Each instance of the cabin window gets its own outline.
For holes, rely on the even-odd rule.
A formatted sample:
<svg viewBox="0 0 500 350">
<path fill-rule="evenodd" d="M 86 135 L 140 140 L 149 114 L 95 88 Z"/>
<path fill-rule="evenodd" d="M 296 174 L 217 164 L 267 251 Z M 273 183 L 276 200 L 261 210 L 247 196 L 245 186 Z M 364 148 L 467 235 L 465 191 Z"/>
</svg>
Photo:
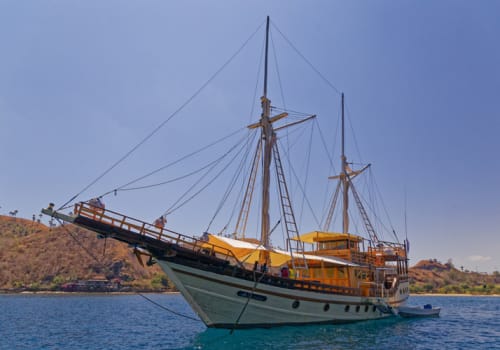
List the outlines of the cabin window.
<svg viewBox="0 0 500 350">
<path fill-rule="evenodd" d="M 334 269 L 332 268 L 325 268 L 326 279 L 327 278 L 334 278 Z"/>
<path fill-rule="evenodd" d="M 346 278 L 345 274 L 346 276 L 345 269 L 343 267 L 339 267 L 337 270 L 337 277 L 338 279 L 342 279 Z"/>
<path fill-rule="evenodd" d="M 355 274 L 357 278 L 357 279 L 361 280 L 365 280 L 367 277 L 367 272 L 362 270 L 357 270 L 356 269 Z"/>
<path fill-rule="evenodd" d="M 342 240 L 340 241 L 333 241 L 323 242 L 319 243 L 319 249 L 322 250 L 338 250 L 347 249 L 348 246 L 347 241 L 348 240 Z M 355 242 L 350 242 L 353 243 Z"/>
<path fill-rule="evenodd" d="M 330 306 L 329 304 L 325 304 L 323 309 L 324 309 L 325 312 L 329 310 Z"/>
<path fill-rule="evenodd" d="M 322 273 L 321 268 L 312 268 L 311 267 L 310 272 L 312 278 L 321 279 L 322 277 Z"/>
<path fill-rule="evenodd" d="M 377 308 L 375 307 L 377 306 L 373 305 L 372 310 L 372 312 L 375 312 Z"/>
<path fill-rule="evenodd" d="M 346 305 L 344 310 L 346 311 L 344 312 L 349 312 L 350 308 L 350 305 Z"/>
<path fill-rule="evenodd" d="M 356 307 L 356 312 L 359 312 L 360 311 L 360 307 L 358 304 Z"/>
<path fill-rule="evenodd" d="M 367 305 L 365 305 L 365 312 L 368 312 L 369 308 L 369 306 Z"/>
<path fill-rule="evenodd" d="M 295 300 L 292 304 L 292 308 L 296 309 L 300 306 L 300 302 L 297 300 Z"/>
</svg>

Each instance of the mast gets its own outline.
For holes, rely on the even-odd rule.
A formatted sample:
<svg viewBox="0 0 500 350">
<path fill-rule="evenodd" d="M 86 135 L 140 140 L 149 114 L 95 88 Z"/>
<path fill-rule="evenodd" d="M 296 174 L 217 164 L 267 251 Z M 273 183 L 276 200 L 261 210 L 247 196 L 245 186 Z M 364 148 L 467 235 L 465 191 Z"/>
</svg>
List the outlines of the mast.
<svg viewBox="0 0 500 350">
<path fill-rule="evenodd" d="M 341 105 L 342 107 L 341 124 L 342 131 L 341 136 L 341 170 L 340 179 L 342 184 L 343 194 L 343 233 L 348 235 L 349 228 L 348 205 L 349 205 L 348 198 L 349 183 L 348 178 L 348 168 L 347 159 L 345 155 L 345 142 L 344 109 L 344 92 L 341 95 Z"/>
<path fill-rule="evenodd" d="M 261 127 L 261 136 L 263 144 L 263 167 L 262 200 L 261 244 L 266 248 L 270 246 L 270 241 L 269 237 L 270 229 L 269 204 L 270 170 L 273 145 L 275 141 L 275 135 L 270 118 L 270 112 L 271 102 L 267 97 L 267 85 L 268 63 L 269 23 L 269 17 L 268 15 L 266 26 L 265 64 L 264 75 L 264 90 L 261 99 L 262 112 L 260 121 Z M 262 250 L 259 259 L 261 264 L 269 264 L 269 253 Z"/>
<path fill-rule="evenodd" d="M 266 27 L 266 33 L 265 52 L 265 58 L 264 77 L 264 83 L 263 98 L 267 98 L 267 86 L 268 66 L 268 49 L 269 29 L 269 16 L 267 16 Z"/>
</svg>

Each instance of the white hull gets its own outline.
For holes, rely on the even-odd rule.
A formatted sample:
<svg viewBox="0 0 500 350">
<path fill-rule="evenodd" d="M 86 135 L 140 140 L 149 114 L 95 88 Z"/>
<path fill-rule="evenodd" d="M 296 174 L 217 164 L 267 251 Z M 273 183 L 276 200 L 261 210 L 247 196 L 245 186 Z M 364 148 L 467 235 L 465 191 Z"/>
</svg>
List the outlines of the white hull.
<svg viewBox="0 0 500 350">
<path fill-rule="evenodd" d="M 159 264 L 183 295 L 187 301 L 208 327 L 239 328 L 260 326 L 265 327 L 284 325 L 291 325 L 325 323 L 341 323 L 384 318 L 392 315 L 392 313 L 383 313 L 377 305 L 386 305 L 397 306 L 406 300 L 408 296 L 397 292 L 398 298 L 385 299 L 331 294 L 297 290 L 261 284 L 255 286 L 254 282 L 201 270 L 165 261 L 159 261 Z M 408 283 L 401 283 L 400 288 L 408 287 Z"/>
</svg>

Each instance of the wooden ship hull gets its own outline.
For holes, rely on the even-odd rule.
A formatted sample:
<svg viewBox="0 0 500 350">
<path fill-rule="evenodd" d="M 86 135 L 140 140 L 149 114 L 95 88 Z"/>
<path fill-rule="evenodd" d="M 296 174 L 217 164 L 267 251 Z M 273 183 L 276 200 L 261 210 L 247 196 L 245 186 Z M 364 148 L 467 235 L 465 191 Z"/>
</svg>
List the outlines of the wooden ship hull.
<svg viewBox="0 0 500 350">
<path fill-rule="evenodd" d="M 345 323 L 359 321 L 378 319 L 392 316 L 391 307 L 396 308 L 407 299 L 400 295 L 404 287 L 408 287 L 408 283 L 401 283 L 396 290 L 393 297 L 365 297 L 357 295 L 348 295 L 325 291 L 298 289 L 279 286 L 279 280 L 269 283 L 259 283 L 256 288 L 254 281 L 244 279 L 201 270 L 169 261 L 159 261 L 159 264 L 179 289 L 184 297 L 208 327 L 223 328 L 231 328 L 268 327 L 289 325 Z"/>
<path fill-rule="evenodd" d="M 240 261 L 233 250 L 209 242 L 204 239 L 186 236 L 111 211 L 93 207 L 87 203 L 78 203 L 72 216 L 53 211 L 51 208 L 41 210 L 46 214 L 93 231 L 101 235 L 127 243 L 136 250 L 136 254 L 145 256 L 158 264 L 172 281 L 207 327 L 220 328 L 239 328 L 268 327 L 290 325 L 343 323 L 384 318 L 392 316 L 397 308 L 407 300 L 409 288 L 408 279 L 401 275 L 390 286 L 386 283 L 372 284 L 366 289 L 361 286 L 356 288 L 323 283 L 314 280 L 282 277 L 271 271 L 263 272 L 253 269 L 251 265 Z M 338 259 L 332 261 L 337 265 L 353 271 L 360 269 L 360 265 Z M 332 259 L 321 258 L 323 263 Z"/>
</svg>

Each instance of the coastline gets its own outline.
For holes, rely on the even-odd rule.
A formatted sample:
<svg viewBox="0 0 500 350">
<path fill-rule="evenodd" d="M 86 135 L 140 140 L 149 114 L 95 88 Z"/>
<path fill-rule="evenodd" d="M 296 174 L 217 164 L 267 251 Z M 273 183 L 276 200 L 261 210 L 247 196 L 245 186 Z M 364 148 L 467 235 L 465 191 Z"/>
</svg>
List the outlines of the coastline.
<svg viewBox="0 0 500 350">
<path fill-rule="evenodd" d="M 498 294 L 458 294 L 448 293 L 450 294 L 442 293 L 413 293 L 415 294 L 410 294 L 410 297 L 418 296 L 422 296 L 443 297 L 448 297 L 446 296 L 455 297 L 500 297 L 500 295 Z"/>
<path fill-rule="evenodd" d="M 121 292 L 117 291 L 109 292 L 77 292 L 55 291 L 18 291 L 0 290 L 0 295 L 20 295 L 18 294 L 27 295 L 123 295 L 146 294 L 180 294 L 180 291 L 127 291 Z M 500 294 L 458 294 L 448 293 L 450 294 L 442 293 L 415 293 L 410 295 L 410 297 L 421 297 L 419 296 L 428 297 L 500 297 Z"/>
<path fill-rule="evenodd" d="M 147 294 L 181 294 L 177 291 L 136 291 L 116 292 L 118 291 L 110 292 L 77 292 L 55 291 L 14 291 L 0 290 L 0 295 L 124 295 Z"/>
</svg>

